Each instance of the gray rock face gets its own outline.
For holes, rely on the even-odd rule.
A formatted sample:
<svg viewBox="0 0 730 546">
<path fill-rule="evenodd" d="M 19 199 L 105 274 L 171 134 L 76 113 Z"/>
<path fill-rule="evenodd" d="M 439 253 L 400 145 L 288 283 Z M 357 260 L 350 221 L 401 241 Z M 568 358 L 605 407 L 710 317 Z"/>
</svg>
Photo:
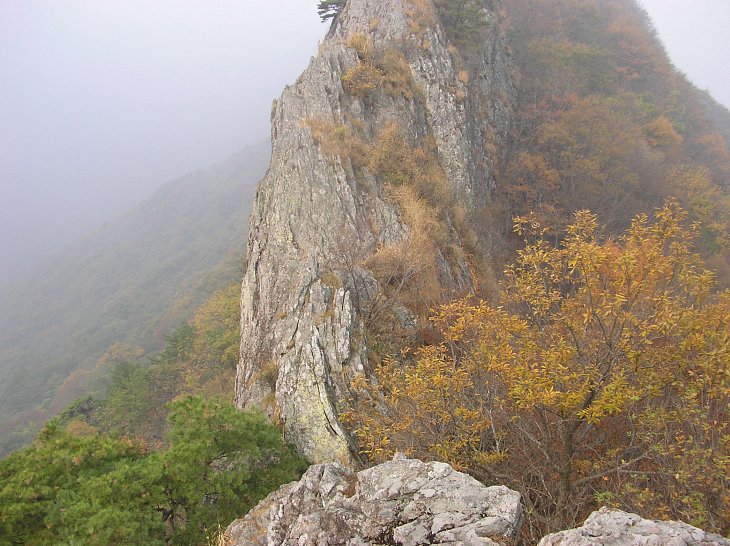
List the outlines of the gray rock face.
<svg viewBox="0 0 730 546">
<path fill-rule="evenodd" d="M 366 368 L 367 360 L 363 316 L 368 303 L 362 293 L 375 294 L 382 288 L 363 264 L 377 249 L 408 241 L 410 230 L 399 209 L 386 195 L 383 181 L 345 156 L 328 154 L 313 132 L 310 120 L 355 131 L 372 142 L 387 125 L 396 122 L 409 146 L 418 146 L 428 139 L 435 141 L 439 164 L 448 178 L 454 194 L 467 211 L 478 211 L 493 187 L 492 164 L 486 141 L 506 134 L 513 88 L 509 78 L 509 63 L 495 22 L 487 33 L 476 67 L 466 78 L 435 19 L 418 21 L 417 4 L 430 5 L 430 0 L 350 0 L 319 52 L 296 83 L 286 89 L 272 111 L 272 163 L 258 189 L 250 224 L 247 268 L 242 285 L 241 358 L 237 373 L 236 394 L 238 406 L 259 405 L 283 421 L 286 436 L 313 462 L 351 462 L 352 446 L 338 417 L 352 377 Z M 358 51 L 348 45 L 354 35 L 367 36 L 378 50 L 395 50 L 405 58 L 415 92 L 411 96 L 374 89 L 367 100 L 351 95 L 340 78 L 359 63 Z M 442 287 L 455 290 L 467 290 L 471 283 L 466 262 L 451 266 L 442 258 L 438 274 Z M 459 247 L 458 237 L 451 232 L 449 245 Z"/>
<path fill-rule="evenodd" d="M 669 522 L 646 520 L 637 515 L 607 508 L 603 508 L 590 516 L 582 527 L 549 535 L 540 541 L 539 546 L 663 546 L 730 546 L 730 540 L 703 531 L 682 522 Z"/>
<path fill-rule="evenodd" d="M 431 544 L 446 544 L 468 546 L 485 546 L 510 543 L 520 528 L 522 515 L 519 494 L 504 487 L 485 487 L 477 481 L 443 463 L 424 463 L 414 460 L 398 459 L 355 474 L 336 463 L 311 466 L 300 481 L 283 487 L 265 499 L 245 517 L 232 523 L 226 531 L 229 546 L 314 546 L 398 544 L 408 546 Z"/>
</svg>

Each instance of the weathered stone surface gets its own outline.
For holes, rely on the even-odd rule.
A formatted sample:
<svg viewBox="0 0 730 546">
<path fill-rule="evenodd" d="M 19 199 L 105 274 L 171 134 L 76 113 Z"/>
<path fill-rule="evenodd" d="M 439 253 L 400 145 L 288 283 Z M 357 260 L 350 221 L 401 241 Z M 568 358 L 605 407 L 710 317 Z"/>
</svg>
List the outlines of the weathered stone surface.
<svg viewBox="0 0 730 546">
<path fill-rule="evenodd" d="M 313 465 L 299 482 L 286 485 L 270 495 L 243 518 L 232 523 L 225 532 L 227 546 L 361 546 L 392 545 L 415 546 L 433 544 L 460 546 L 491 546 L 497 544 L 515 544 L 523 520 L 519 494 L 503 486 L 486 487 L 471 477 L 456 471 L 446 463 L 426 463 L 397 456 L 393 461 L 356 473 L 336 463 Z M 603 507 L 590 516 L 582 527 L 549 535 L 541 540 L 538 546 L 730 546 L 730 540 L 680 522 L 646 520 L 637 515 Z"/>
<path fill-rule="evenodd" d="M 682 522 L 671 522 L 646 520 L 637 515 L 607 508 L 603 508 L 590 516 L 582 527 L 549 535 L 540 541 L 539 546 L 634 546 L 730 546 L 730 540 L 703 531 Z"/>
<path fill-rule="evenodd" d="M 286 89 L 272 112 L 272 159 L 270 169 L 258 189 L 250 224 L 247 268 L 242 285 L 241 358 L 237 373 L 236 392 L 238 406 L 259 405 L 282 420 L 286 436 L 313 462 L 351 461 L 351 444 L 338 418 L 352 376 L 363 370 L 367 360 L 363 319 L 366 294 L 378 293 L 378 281 L 362 264 L 380 248 L 407 240 L 410 231 L 398 208 L 387 197 L 382 182 L 362 167 L 356 168 L 350 159 L 325 153 L 315 140 L 308 119 L 358 130 L 366 138 L 374 139 L 385 126 L 396 121 L 409 145 L 415 146 L 432 137 L 436 143 L 439 163 L 448 177 L 455 195 L 467 211 L 480 209 L 493 186 L 492 165 L 486 142 L 507 132 L 512 92 L 506 55 L 496 23 L 486 34 L 481 53 L 469 79 L 462 76 L 443 33 L 434 20 L 416 30 L 412 21 L 414 5 L 410 0 L 350 0 L 311 64 L 294 85 Z M 376 48 L 398 50 L 405 58 L 417 91 L 412 98 L 376 89 L 368 102 L 352 96 L 344 88 L 340 77 L 358 64 L 358 53 L 348 45 L 348 38 L 356 34 L 369 35 Z M 466 262 L 450 266 L 442 259 L 438 277 L 446 290 L 467 290 L 471 282 Z M 457 248 L 461 242 L 451 233 L 450 248 Z M 409 317 L 407 308 L 399 314 Z"/>
<path fill-rule="evenodd" d="M 245 517 L 232 523 L 225 533 L 231 546 L 314 546 L 399 544 L 409 546 L 432 544 L 445 544 L 469 546 L 485 546 L 508 543 L 518 532 L 522 516 L 519 494 L 504 487 L 485 487 L 477 481 L 443 463 L 424 463 L 414 460 L 398 459 L 355 474 L 336 463 L 311 466 L 299 482 L 283 487 L 265 499 Z"/>
</svg>

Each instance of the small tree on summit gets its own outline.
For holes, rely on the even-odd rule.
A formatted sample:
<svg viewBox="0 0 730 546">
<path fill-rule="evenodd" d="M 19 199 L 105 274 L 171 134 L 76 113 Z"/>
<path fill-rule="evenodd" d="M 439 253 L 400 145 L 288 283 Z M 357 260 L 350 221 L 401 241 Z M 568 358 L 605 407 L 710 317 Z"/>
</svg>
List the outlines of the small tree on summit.
<svg viewBox="0 0 730 546">
<path fill-rule="evenodd" d="M 318 4 L 318 13 L 322 21 L 325 21 L 332 18 L 335 18 L 340 12 L 345 5 L 348 0 L 320 0 Z"/>
</svg>

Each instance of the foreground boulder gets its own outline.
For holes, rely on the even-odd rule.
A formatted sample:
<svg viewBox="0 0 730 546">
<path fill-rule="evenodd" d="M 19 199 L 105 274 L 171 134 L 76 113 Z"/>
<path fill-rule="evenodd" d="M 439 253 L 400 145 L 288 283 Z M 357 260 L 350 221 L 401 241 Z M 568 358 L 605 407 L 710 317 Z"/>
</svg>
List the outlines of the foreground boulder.
<svg viewBox="0 0 730 546">
<path fill-rule="evenodd" d="M 540 541 L 539 546 L 628 546 L 632 545 L 653 546 L 667 545 L 672 546 L 730 546 L 730 540 L 703 531 L 682 522 L 669 522 L 646 520 L 637 515 L 607 508 L 603 508 L 590 516 L 582 527 L 549 535 Z"/>
<path fill-rule="evenodd" d="M 300 481 L 282 487 L 265 499 L 245 517 L 232 523 L 225 532 L 229 546 L 264 546 L 285 545 L 312 546 L 400 544 L 405 545 L 446 544 L 470 546 L 485 546 L 511 543 L 519 530 L 522 514 L 519 494 L 503 486 L 486 487 L 471 477 L 456 471 L 445 463 L 428 463 L 402 458 L 356 473 L 335 463 L 311 466 Z"/>
</svg>

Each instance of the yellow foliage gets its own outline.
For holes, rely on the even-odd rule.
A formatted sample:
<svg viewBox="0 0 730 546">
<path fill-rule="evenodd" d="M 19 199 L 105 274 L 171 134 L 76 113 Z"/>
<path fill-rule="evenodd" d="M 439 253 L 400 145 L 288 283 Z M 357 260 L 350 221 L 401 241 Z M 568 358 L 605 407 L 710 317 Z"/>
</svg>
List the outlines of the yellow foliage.
<svg viewBox="0 0 730 546">
<path fill-rule="evenodd" d="M 374 274 L 383 290 L 375 295 L 369 295 L 368 325 L 373 324 L 399 306 L 424 315 L 444 298 L 443 279 L 447 273 L 459 279 L 484 269 L 466 265 L 469 257 L 465 253 L 474 247 L 475 236 L 470 226 L 471 219 L 466 211 L 455 202 L 447 177 L 439 164 L 435 142 L 432 136 L 425 137 L 416 146 L 408 141 L 398 123 L 389 123 L 382 127 L 375 138 L 369 142 L 358 136 L 349 127 L 308 118 L 304 123 L 312 130 L 314 139 L 324 153 L 350 160 L 354 168 L 364 168 L 380 182 L 381 195 L 400 209 L 401 217 L 409 229 L 407 236 L 398 243 L 381 247 L 363 265 Z M 456 235 L 464 247 L 452 244 Z M 452 271 L 444 271 L 444 266 L 450 267 Z"/>
<path fill-rule="evenodd" d="M 98 433 L 98 429 L 82 420 L 75 419 L 66 424 L 66 432 L 75 436 L 80 436 L 78 437 L 86 436 Z"/>
<path fill-rule="evenodd" d="M 380 70 L 368 63 L 360 62 L 358 64 L 346 71 L 341 80 L 345 89 L 352 95 L 360 99 L 364 99 L 369 98 L 370 94 L 379 88 L 382 83 L 383 76 Z"/>
<path fill-rule="evenodd" d="M 220 290 L 214 293 L 197 311 L 193 321 L 196 333 L 193 349 L 196 360 L 201 363 L 220 363 L 234 368 L 238 361 L 240 326 L 240 285 L 237 283 L 224 290 Z"/>
<path fill-rule="evenodd" d="M 371 62 L 374 48 L 372 39 L 367 35 L 360 33 L 354 33 L 347 38 L 347 47 L 354 49 L 357 53 L 361 61 Z"/>
<path fill-rule="evenodd" d="M 440 252 L 439 248 L 447 243 L 443 225 L 439 220 L 439 210 L 418 195 L 412 186 L 398 186 L 390 188 L 388 192 L 390 199 L 400 207 L 403 218 L 410 227 L 410 232 L 406 239 L 400 243 L 380 248 L 365 263 L 386 290 L 397 292 L 398 300 L 407 305 L 410 309 L 427 311 L 428 306 L 440 302 L 441 288 L 438 278 L 438 267 L 437 260 Z"/>
<path fill-rule="evenodd" d="M 487 481 L 505 483 L 519 490 L 535 519 L 531 528 L 553 530 L 582 519 L 606 495 L 625 508 L 656 516 L 668 514 L 725 533 L 730 519 L 730 423 L 727 412 L 730 399 L 730 293 L 713 294 L 715 279 L 692 249 L 699 228 L 685 225 L 686 213 L 670 201 L 651 218 L 640 214 L 621 238 L 601 240 L 597 217 L 585 211 L 576 213 L 558 248 L 546 241 L 544 228 L 533 218 L 516 219 L 515 230 L 526 239 L 515 264 L 507 268 L 500 305 L 462 299 L 439 307 L 431 320 L 442 334 L 442 342 L 417 349 L 413 358 L 402 361 L 387 357 L 376 371 L 377 385 L 360 380 L 370 397 L 361 400 L 343 418 L 352 425 L 367 455 L 374 459 L 386 458 L 397 450 L 424 458 L 442 459 Z"/>
<path fill-rule="evenodd" d="M 421 146 L 415 148 L 408 143 L 403 135 L 401 128 L 395 123 L 390 123 L 381 130 L 376 141 L 368 149 L 368 167 L 375 175 L 381 177 L 387 184 L 398 185 L 408 184 L 413 187 L 419 196 L 437 207 L 448 207 L 453 200 L 447 178 L 440 166 L 437 159 L 435 145 L 427 141 Z"/>
<path fill-rule="evenodd" d="M 345 125 L 337 124 L 314 118 L 308 118 L 301 122 L 302 126 L 308 127 L 312 132 L 314 142 L 319 145 L 323 153 L 328 156 L 352 160 L 353 166 L 361 166 L 364 162 L 365 144 L 354 134 L 350 128 Z"/>
<path fill-rule="evenodd" d="M 400 210 L 401 216 L 410 229 L 407 239 L 398 244 L 381 248 L 365 264 L 386 287 L 390 286 L 398 295 L 398 301 L 412 310 L 427 313 L 430 307 L 443 301 L 443 290 L 440 277 L 440 268 L 446 263 L 456 266 L 465 262 L 465 256 L 452 243 L 447 226 L 452 226 L 464 242 L 472 239 L 466 212 L 456 205 L 447 179 L 437 160 L 435 146 L 429 138 L 419 147 L 410 146 L 398 125 L 392 123 L 385 126 L 367 150 L 367 166 L 371 172 L 385 183 L 385 194 Z"/>
<path fill-rule="evenodd" d="M 682 138 L 676 130 L 671 120 L 664 116 L 659 116 L 645 127 L 645 132 L 650 144 L 654 147 L 662 149 L 669 152 L 675 152 L 682 142 Z"/>
<path fill-rule="evenodd" d="M 408 20 L 408 24 L 410 32 L 415 35 L 425 44 L 425 36 L 428 29 L 438 26 L 438 17 L 433 8 L 432 3 L 428 0 L 407 0 L 406 13 Z"/>
</svg>

